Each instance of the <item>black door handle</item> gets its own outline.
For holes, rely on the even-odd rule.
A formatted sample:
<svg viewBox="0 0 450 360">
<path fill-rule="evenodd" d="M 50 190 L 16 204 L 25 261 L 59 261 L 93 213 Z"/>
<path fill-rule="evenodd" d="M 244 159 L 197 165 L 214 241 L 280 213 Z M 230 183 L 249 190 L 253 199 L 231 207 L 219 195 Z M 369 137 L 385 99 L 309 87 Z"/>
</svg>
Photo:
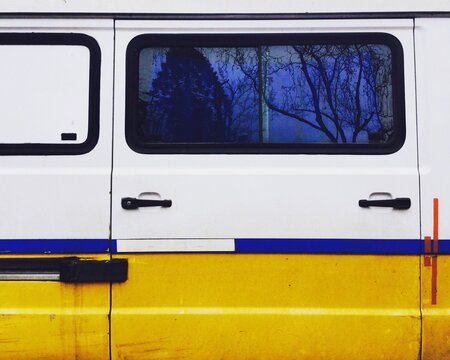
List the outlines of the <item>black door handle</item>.
<svg viewBox="0 0 450 360">
<path fill-rule="evenodd" d="M 411 202 L 410 198 L 394 198 L 396 199 L 376 200 L 359 200 L 359 206 L 364 208 L 371 207 L 391 207 L 395 209 L 404 210 L 409 209 L 411 206 Z"/>
<path fill-rule="evenodd" d="M 158 206 L 163 207 L 171 207 L 172 205 L 172 201 L 170 200 L 146 200 L 127 197 L 128 198 L 122 198 L 121 201 L 122 208 L 127 210 L 136 209 L 140 207 L 154 207 Z"/>
</svg>

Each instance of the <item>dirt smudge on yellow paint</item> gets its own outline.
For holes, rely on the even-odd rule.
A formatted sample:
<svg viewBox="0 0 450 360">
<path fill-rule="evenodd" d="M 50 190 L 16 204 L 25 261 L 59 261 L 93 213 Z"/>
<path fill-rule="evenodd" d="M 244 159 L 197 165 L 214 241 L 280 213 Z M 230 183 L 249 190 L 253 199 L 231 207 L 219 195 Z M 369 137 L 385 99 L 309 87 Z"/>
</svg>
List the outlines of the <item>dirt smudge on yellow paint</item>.
<svg viewBox="0 0 450 360">
<path fill-rule="evenodd" d="M 118 359 L 123 360 L 176 360 L 189 359 L 192 354 L 189 349 L 170 347 L 172 346 L 167 346 L 167 338 L 161 338 L 157 340 L 151 340 L 143 342 L 138 342 L 119 344 L 116 345 Z"/>
</svg>

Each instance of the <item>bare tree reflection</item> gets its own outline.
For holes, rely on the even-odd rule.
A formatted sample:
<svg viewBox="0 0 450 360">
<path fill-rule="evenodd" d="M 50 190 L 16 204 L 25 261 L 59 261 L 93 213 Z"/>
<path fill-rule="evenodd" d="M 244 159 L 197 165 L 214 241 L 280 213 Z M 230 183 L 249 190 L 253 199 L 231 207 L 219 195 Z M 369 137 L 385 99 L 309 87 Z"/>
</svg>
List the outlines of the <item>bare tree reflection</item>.
<svg viewBox="0 0 450 360">
<path fill-rule="evenodd" d="M 148 99 L 140 101 L 143 124 L 149 134 L 157 134 L 163 141 L 172 142 L 182 141 L 193 142 L 282 142 L 283 138 L 276 135 L 281 130 L 288 132 L 294 122 L 301 125 L 298 142 L 343 143 L 386 143 L 392 138 L 393 130 L 391 51 L 387 46 L 370 44 L 332 45 L 267 46 L 256 48 L 201 48 L 167 49 L 163 57 L 161 69 L 151 83 Z"/>
</svg>

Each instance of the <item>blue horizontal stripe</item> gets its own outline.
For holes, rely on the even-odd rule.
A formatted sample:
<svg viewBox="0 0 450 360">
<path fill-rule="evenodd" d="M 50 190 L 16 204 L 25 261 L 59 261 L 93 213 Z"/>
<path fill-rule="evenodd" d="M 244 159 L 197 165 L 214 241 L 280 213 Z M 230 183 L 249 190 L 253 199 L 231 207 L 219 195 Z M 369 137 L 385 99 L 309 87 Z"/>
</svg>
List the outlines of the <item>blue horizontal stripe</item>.
<svg viewBox="0 0 450 360">
<path fill-rule="evenodd" d="M 111 253 L 113 253 L 113 254 L 118 252 L 117 249 L 117 240 L 111 240 Z"/>
<path fill-rule="evenodd" d="M 74 253 L 108 253 L 110 249 L 110 239 L 12 239 L 8 239 L 6 240 L 0 240 L 0 254 L 37 254 L 50 253 L 55 254 Z"/>
<path fill-rule="evenodd" d="M 438 253 L 441 254 L 450 254 L 450 240 L 446 239 L 444 240 L 439 240 L 438 243 Z"/>
<path fill-rule="evenodd" d="M 419 255 L 424 253 L 424 241 L 417 239 L 319 239 L 315 238 L 305 239 L 266 239 L 248 238 L 244 239 L 235 239 L 235 253 L 277 253 L 322 254 L 366 254 Z M 43 254 L 47 253 L 58 254 L 97 253 L 117 253 L 117 240 L 101 239 L 6 239 L 0 241 L 0 254 Z M 450 254 L 450 239 L 439 240 L 439 254 Z"/>
<path fill-rule="evenodd" d="M 423 240 L 413 239 L 235 239 L 235 251 L 238 253 L 298 253 L 321 254 L 382 254 L 405 255 L 417 255 L 423 253 Z M 443 253 L 444 249 L 450 253 L 450 244 L 443 244 L 447 241 L 439 241 L 440 249 Z"/>
</svg>

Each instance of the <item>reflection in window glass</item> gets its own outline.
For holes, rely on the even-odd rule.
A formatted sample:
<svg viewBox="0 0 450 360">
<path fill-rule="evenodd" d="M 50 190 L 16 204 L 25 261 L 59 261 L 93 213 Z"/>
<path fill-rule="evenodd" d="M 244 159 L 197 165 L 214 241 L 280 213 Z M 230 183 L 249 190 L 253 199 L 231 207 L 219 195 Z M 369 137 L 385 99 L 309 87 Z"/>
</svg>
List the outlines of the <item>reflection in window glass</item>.
<svg viewBox="0 0 450 360">
<path fill-rule="evenodd" d="M 388 46 L 376 44 L 314 44 L 277 46 L 205 48 L 184 47 L 166 48 L 145 48 L 141 50 L 139 60 L 139 95 L 138 132 L 142 141 L 149 143 L 212 143 L 259 144 L 263 143 L 294 144 L 311 143 L 324 144 L 343 143 L 366 144 L 370 143 L 381 144 L 390 142 L 394 130 L 391 51 Z"/>
</svg>

